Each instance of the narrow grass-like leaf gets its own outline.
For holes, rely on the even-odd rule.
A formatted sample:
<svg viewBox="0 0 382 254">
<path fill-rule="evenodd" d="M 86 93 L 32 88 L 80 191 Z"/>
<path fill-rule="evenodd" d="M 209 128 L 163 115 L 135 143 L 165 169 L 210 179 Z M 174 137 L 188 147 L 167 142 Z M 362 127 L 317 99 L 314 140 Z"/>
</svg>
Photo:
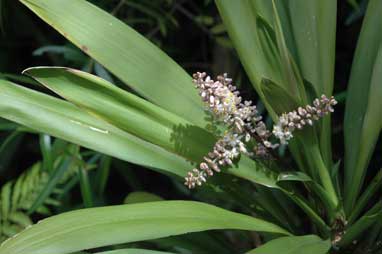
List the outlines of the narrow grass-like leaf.
<svg viewBox="0 0 382 254">
<path fill-rule="evenodd" d="M 83 201 L 86 208 L 89 208 L 93 206 L 93 200 L 92 189 L 90 184 L 87 170 L 82 167 L 81 166 L 78 170 L 79 179 L 81 192 Z"/>
<path fill-rule="evenodd" d="M 312 254 L 327 254 L 331 247 L 330 240 L 323 240 L 319 237 L 315 235 L 307 235 L 305 236 L 298 236 L 284 237 L 278 238 L 269 242 L 247 253 L 248 254 L 277 254 L 281 253 L 286 254 L 303 254 L 307 253 Z"/>
<path fill-rule="evenodd" d="M 0 248 L 0 254 L 63 254 L 98 247 L 110 245 L 164 237 L 192 232 L 216 229 L 228 229 L 251 230 L 289 235 L 287 231 L 271 223 L 245 215 L 232 212 L 213 206 L 197 202 L 185 201 L 164 201 L 158 202 L 86 209 L 69 212 L 46 219 L 26 230 L 3 244 Z"/>
<path fill-rule="evenodd" d="M 270 113 L 272 110 L 263 96 L 260 88 L 261 82 L 263 78 L 272 79 L 275 83 L 279 84 L 283 81 L 279 57 L 276 44 L 275 35 L 271 25 L 263 18 L 269 16 L 269 10 L 266 5 L 258 4 L 252 5 L 250 1 L 217 0 L 216 4 L 225 26 L 238 54 L 247 74 L 256 90 Z"/>
<path fill-rule="evenodd" d="M 37 208 L 41 206 L 47 199 L 53 191 L 57 184 L 65 173 L 69 170 L 73 163 L 73 158 L 67 157 L 62 157 L 62 158 L 58 167 L 53 171 L 51 173 L 49 180 L 42 190 L 42 191 L 36 199 L 33 204 L 28 211 L 29 214 L 35 212 Z"/>
<path fill-rule="evenodd" d="M 197 92 L 193 87 L 190 76 L 168 56 L 148 40 L 131 28 L 111 15 L 84 0 L 68 1 L 63 5 L 61 0 L 22 0 L 21 2 L 29 8 L 68 39 L 97 61 L 136 91 L 156 104 L 169 111 L 177 114 L 199 126 L 204 127 L 205 123 L 205 113 Z"/>
<path fill-rule="evenodd" d="M 289 22 L 283 22 L 283 26 L 290 24 L 289 32 L 288 36 L 294 37 L 288 41 L 288 47 L 294 55 L 293 56 L 298 65 L 302 75 L 306 80 L 312 84 L 318 94 L 324 93 L 328 96 L 332 95 L 334 72 L 335 40 L 336 30 L 336 18 L 337 0 L 313 0 L 311 1 L 297 0 L 291 1 L 283 1 L 287 3 L 281 4 Z"/>
<path fill-rule="evenodd" d="M 349 215 L 353 208 L 363 183 L 367 167 L 379 134 L 382 127 L 382 103 L 381 99 L 382 93 L 382 34 L 379 32 L 382 25 L 382 19 L 379 17 L 382 10 L 382 2 L 377 0 L 370 0 L 368 7 L 355 54 L 347 95 L 344 125 L 345 139 L 345 194 L 344 199 L 345 210 Z"/>
<path fill-rule="evenodd" d="M 319 95 L 324 94 L 331 97 L 333 89 L 335 51 L 336 19 L 337 0 L 313 0 L 309 1 L 301 0 L 295 0 L 293 1 L 278 1 L 283 3 L 284 17 L 288 21 L 282 20 L 284 26 L 290 23 L 289 31 L 285 28 L 289 33 L 285 35 L 291 37 L 287 41 L 290 50 L 295 60 L 304 79 L 311 83 L 316 91 Z M 319 133 L 321 151 L 327 167 L 331 168 L 331 125 L 330 117 L 327 117 L 322 120 L 322 125 Z"/>
<path fill-rule="evenodd" d="M 107 156 L 102 156 L 100 160 L 99 167 L 97 171 L 96 179 L 96 183 L 95 186 L 98 194 L 100 195 L 104 194 L 104 193 L 107 183 L 109 176 L 112 159 L 111 157 Z"/>
<path fill-rule="evenodd" d="M 291 56 L 288 48 L 287 47 L 285 39 L 283 30 L 276 5 L 274 0 L 272 0 L 273 7 L 273 11 L 274 23 L 273 21 L 275 31 L 277 43 L 281 61 L 281 65 L 283 77 L 283 82 L 279 84 L 281 84 L 288 92 L 294 96 L 297 101 L 306 103 L 306 95 L 304 85 L 301 77 L 292 57 Z"/>
<path fill-rule="evenodd" d="M 53 169 L 52 147 L 51 142 L 51 138 L 49 135 L 45 134 L 40 134 L 40 148 L 43 158 L 43 167 L 47 172 L 51 172 Z"/>
</svg>

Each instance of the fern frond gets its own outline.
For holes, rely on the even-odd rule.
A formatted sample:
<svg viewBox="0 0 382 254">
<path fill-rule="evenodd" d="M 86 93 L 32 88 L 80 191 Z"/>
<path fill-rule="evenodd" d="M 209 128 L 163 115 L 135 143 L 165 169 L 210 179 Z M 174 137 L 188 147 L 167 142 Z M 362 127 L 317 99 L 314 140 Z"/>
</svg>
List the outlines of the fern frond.
<svg viewBox="0 0 382 254">
<path fill-rule="evenodd" d="M 0 243 L 16 234 L 33 223 L 27 211 L 30 209 L 45 187 L 50 178 L 49 173 L 43 169 L 41 162 L 37 162 L 33 166 L 23 173 L 15 180 L 9 181 L 3 185 L 0 191 Z M 36 213 L 44 215 L 50 214 L 49 206 L 59 206 L 61 202 L 54 197 L 61 193 L 60 187 L 56 186 L 53 192 L 44 200 L 43 204 L 36 209 Z M 77 175 L 78 163 L 72 163 L 71 165 L 59 181 L 59 186 L 67 182 Z M 64 157 L 59 157 L 54 163 L 56 168 Z"/>
</svg>

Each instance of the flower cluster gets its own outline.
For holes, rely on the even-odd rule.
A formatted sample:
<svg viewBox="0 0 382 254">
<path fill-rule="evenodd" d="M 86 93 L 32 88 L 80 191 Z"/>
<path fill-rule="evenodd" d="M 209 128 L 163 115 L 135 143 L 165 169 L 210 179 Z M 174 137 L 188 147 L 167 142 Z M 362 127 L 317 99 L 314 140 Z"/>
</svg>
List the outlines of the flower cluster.
<svg viewBox="0 0 382 254">
<path fill-rule="evenodd" d="M 210 111 L 217 121 L 223 122 L 229 128 L 221 139 L 217 141 L 212 150 L 204 159 L 199 166 L 188 173 L 185 183 L 190 189 L 205 182 L 208 176 L 212 176 L 216 172 L 220 172 L 222 166 L 232 165 L 234 159 L 241 154 L 252 155 L 253 153 L 248 151 L 245 144 L 253 137 L 257 140 L 258 144 L 254 150 L 257 155 L 266 155 L 266 148 L 274 148 L 277 146 L 267 140 L 273 134 L 267 130 L 265 124 L 261 121 L 262 117 L 258 115 L 258 111 L 251 101 L 243 101 L 235 87 L 232 84 L 232 79 L 228 78 L 226 74 L 218 76 L 216 81 L 212 80 L 207 74 L 198 72 L 193 75 L 193 81 L 200 95 L 206 106 L 208 111 Z"/>
<path fill-rule="evenodd" d="M 232 84 L 232 79 L 228 78 L 226 74 L 218 76 L 216 81 L 213 80 L 205 73 L 196 72 L 193 76 L 193 81 L 208 109 L 216 119 L 218 121 L 222 121 L 227 125 L 230 132 L 236 134 L 235 136 L 241 139 L 244 137 L 246 143 L 249 141 L 251 137 L 256 136 L 255 139 L 265 147 L 270 148 L 275 147 L 267 139 L 273 134 L 267 130 L 261 116 L 259 116 L 256 108 L 251 101 L 243 101 L 235 87 Z"/>
<path fill-rule="evenodd" d="M 308 105 L 304 108 L 300 107 L 296 110 L 291 112 L 282 114 L 279 118 L 278 123 L 274 126 L 273 131 L 273 135 L 280 140 L 280 144 L 288 144 L 288 140 L 290 140 L 293 136 L 292 132 L 296 129 L 302 129 L 306 125 L 313 125 L 313 120 L 318 120 L 329 113 L 334 111 L 333 106 L 337 104 L 337 102 L 332 95 L 332 97 L 328 98 L 323 94 L 320 99 L 315 99 L 313 102 L 313 106 Z"/>
<path fill-rule="evenodd" d="M 242 137 L 235 133 L 227 132 L 222 139 L 218 140 L 215 144 L 212 151 L 208 153 L 208 156 L 203 157 L 204 161 L 199 164 L 199 169 L 195 168 L 188 172 L 185 183 L 190 189 L 195 187 L 196 185 L 200 185 L 204 182 L 206 182 L 206 178 L 213 175 L 215 171 L 216 173 L 221 171 L 220 167 L 234 164 L 233 163 L 233 160 L 238 157 L 241 153 L 245 154 L 249 154 L 244 143 L 241 141 Z"/>
<path fill-rule="evenodd" d="M 279 143 L 272 143 L 269 139 L 272 135 L 280 140 L 280 144 L 286 144 L 289 139 L 293 137 L 292 133 L 296 128 L 300 129 L 307 124 L 312 125 L 312 120 L 317 120 L 329 112 L 333 111 L 332 107 L 336 102 L 333 97 L 329 99 L 323 95 L 320 99 L 314 100 L 314 106 L 308 106 L 280 116 L 279 121 L 274 127 L 272 132 L 268 130 L 256 108 L 251 101 L 243 101 L 235 87 L 232 83 L 232 79 L 228 78 L 226 74 L 218 76 L 216 81 L 213 80 L 205 73 L 196 72 L 193 76 L 193 81 L 199 93 L 207 108 L 217 120 L 227 125 L 228 129 L 223 137 L 216 142 L 212 150 L 204 159 L 197 168 L 192 169 L 185 178 L 185 184 L 189 188 L 193 188 L 205 182 L 207 178 L 216 172 L 220 172 L 223 166 L 230 166 L 233 162 L 240 154 L 263 156 L 269 155 L 269 150 L 278 147 Z M 252 152 L 248 151 L 246 145 L 251 139 L 255 140 L 256 144 Z"/>
</svg>

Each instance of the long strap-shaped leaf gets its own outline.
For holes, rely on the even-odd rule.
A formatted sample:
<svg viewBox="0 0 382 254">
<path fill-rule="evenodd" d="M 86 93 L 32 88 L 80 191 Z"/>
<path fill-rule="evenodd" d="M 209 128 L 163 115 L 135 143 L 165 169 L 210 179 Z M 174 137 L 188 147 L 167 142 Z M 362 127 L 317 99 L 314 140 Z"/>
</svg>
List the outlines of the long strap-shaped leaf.
<svg viewBox="0 0 382 254">
<path fill-rule="evenodd" d="M 210 133 L 186 120 L 124 90 L 113 85 L 107 81 L 93 75 L 73 69 L 56 67 L 38 67 L 27 69 L 24 73 L 30 75 L 39 82 L 59 95 L 83 109 L 123 130 L 150 142 L 177 153 L 189 160 L 197 161 L 201 161 L 203 156 L 211 149 L 216 139 Z"/>
<path fill-rule="evenodd" d="M 276 108 L 282 104 L 291 104 L 286 98 L 289 93 L 297 100 L 298 105 L 303 105 L 307 103 L 306 89 L 303 82 L 296 65 L 291 57 L 290 50 L 287 45 L 282 25 L 279 18 L 279 12 L 274 3 L 272 12 L 272 1 L 240 1 L 218 0 L 216 2 L 217 6 L 231 38 L 237 50 L 248 75 L 252 83 L 263 100 L 271 116 L 276 120 L 277 115 Z M 337 202 L 336 194 L 327 167 L 331 163 L 326 163 L 327 159 L 323 158 L 320 149 L 318 140 L 316 140 L 316 132 L 310 129 L 311 133 L 308 140 L 295 139 L 290 145 L 291 150 L 301 170 L 309 168 L 311 172 L 310 175 L 316 179 L 317 172 L 320 179 L 326 190 L 331 193 L 333 203 Z M 281 97 L 275 95 L 272 89 L 270 93 L 265 94 L 263 87 L 269 85 L 263 82 L 265 80 L 270 80 L 277 84 L 288 93 Z M 277 6 L 282 6 L 287 1 L 277 1 Z M 325 145 L 326 149 L 325 155 L 328 154 L 328 145 Z M 327 141 L 329 135 L 325 135 L 325 141 Z M 268 23 L 273 20 L 273 27 Z"/>
<path fill-rule="evenodd" d="M 89 112 L 121 129 L 149 142 L 156 144 L 188 160 L 196 163 L 200 162 L 203 156 L 208 153 L 215 141 L 214 137 L 206 131 L 175 115 L 168 112 L 155 105 L 114 86 L 106 81 L 90 74 L 65 68 L 42 68 L 35 68 L 29 69 L 25 72 L 33 77 L 37 80 L 50 89 Z M 276 175 L 263 166 L 243 155 L 237 165 L 229 168 L 228 171 L 233 174 L 260 184 L 276 188 Z"/>
<path fill-rule="evenodd" d="M 159 147 L 127 133 L 117 128 L 82 111 L 77 107 L 69 103 L 26 88 L 21 87 L 7 81 L 0 80 L 0 116 L 27 126 L 31 128 L 51 135 L 109 155 L 141 165 L 167 170 L 178 175 L 183 175 L 193 166 L 182 158 Z"/>
<path fill-rule="evenodd" d="M 194 166 L 183 157 L 134 136 L 118 128 L 82 111 L 77 107 L 69 103 L 26 88 L 21 87 L 7 81 L 0 80 L 0 117 L 2 117 L 27 126 L 31 128 L 88 148 L 98 151 L 117 158 L 148 167 L 161 169 L 172 173 L 182 177 Z M 278 188 L 274 174 L 261 165 L 252 160 L 247 157 L 243 156 L 238 164 L 227 170 L 232 174 L 257 183 L 274 188 Z"/>
<path fill-rule="evenodd" d="M 278 1 L 281 5 L 279 9 L 282 22 L 288 47 L 293 55 L 295 60 L 304 79 L 311 83 L 317 95 L 324 94 L 328 96 L 332 95 L 334 72 L 335 48 L 336 22 L 336 14 L 337 0 L 292 0 L 284 1 Z M 330 169 L 332 162 L 331 153 L 331 131 L 330 116 L 323 118 L 320 133 L 320 140 L 321 150 L 325 162 Z"/>
<path fill-rule="evenodd" d="M 156 104 L 183 117 L 188 120 L 204 128 L 205 122 L 205 114 L 200 100 L 189 76 L 186 72 L 161 50 L 134 30 L 111 15 L 84 0 L 67 0 L 64 5 L 62 0 L 22 0 L 21 2 L 73 43 L 108 69 L 133 89 Z"/>
<path fill-rule="evenodd" d="M 0 248 L 0 254 L 64 254 L 86 249 L 122 243 L 158 238 L 185 233 L 216 229 L 228 229 L 251 230 L 289 235 L 287 231 L 271 223 L 248 216 L 232 212 L 213 206 L 197 202 L 185 201 L 163 201 L 138 204 L 86 209 L 69 212 L 46 219 L 19 234 L 15 237 L 5 242 Z"/>
<path fill-rule="evenodd" d="M 308 235 L 304 236 L 298 236 L 284 237 L 273 240 L 247 253 L 248 254 L 277 254 L 281 253 L 286 254 L 303 254 L 307 253 L 312 254 L 324 254 L 328 253 L 329 249 L 330 249 L 331 245 L 329 240 L 323 240 L 315 235 Z"/>
<path fill-rule="evenodd" d="M 348 90 L 344 123 L 345 141 L 345 198 L 344 202 L 346 211 L 349 215 L 355 203 L 364 180 L 366 170 L 382 127 L 382 35 L 380 32 L 382 25 L 382 21 L 380 14 L 382 11 L 382 2 L 378 0 L 371 0 L 368 7 L 354 59 Z"/>
<path fill-rule="evenodd" d="M 235 48 L 239 55 L 242 63 L 253 85 L 258 93 L 262 98 L 266 105 L 268 100 L 264 100 L 260 87 L 263 78 L 271 79 L 276 83 L 281 84 L 283 79 L 282 76 L 281 63 L 280 58 L 275 40 L 275 35 L 273 30 L 268 23 L 261 19 L 253 9 L 250 1 L 241 1 L 217 0 L 216 4 L 232 41 L 234 42 Z M 267 10 L 266 6 L 257 1 L 258 11 L 265 14 Z M 266 108 L 270 111 L 270 107 Z M 270 12 L 272 15 L 272 8 Z"/>
</svg>

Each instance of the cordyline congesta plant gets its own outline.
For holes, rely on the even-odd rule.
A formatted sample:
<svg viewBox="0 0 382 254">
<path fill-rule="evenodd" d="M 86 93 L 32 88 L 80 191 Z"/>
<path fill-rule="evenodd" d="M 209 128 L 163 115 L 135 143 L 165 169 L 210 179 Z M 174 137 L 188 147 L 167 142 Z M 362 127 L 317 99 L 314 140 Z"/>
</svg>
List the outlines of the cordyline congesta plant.
<svg viewBox="0 0 382 254">
<path fill-rule="evenodd" d="M 282 144 L 288 144 L 288 142 L 293 136 L 293 131 L 302 129 L 306 125 L 312 126 L 314 120 L 315 122 L 329 113 L 334 111 L 333 107 L 337 102 L 333 96 L 329 98 L 323 95 L 313 101 L 313 106 L 307 105 L 291 112 L 282 114 L 277 123 L 273 128 L 272 132 L 268 130 L 252 101 L 243 101 L 239 92 L 232 83 L 232 79 L 228 78 L 226 74 L 218 76 L 216 81 L 213 80 L 205 73 L 196 72 L 193 76 L 193 81 L 207 109 L 213 116 L 217 122 L 222 122 L 229 127 L 222 138 L 217 141 L 212 150 L 204 157 L 204 161 L 200 163 L 199 168 L 192 169 L 185 178 L 185 185 L 191 188 L 206 182 L 207 177 L 211 176 L 216 172 L 220 172 L 222 166 L 232 166 L 234 160 L 242 153 L 251 156 L 255 156 L 264 157 L 269 155 L 269 149 L 274 149 L 278 147 L 279 143 L 272 143 L 270 139 L 272 135 Z M 257 142 L 252 149 L 247 149 L 247 144 L 253 139 Z"/>
<path fill-rule="evenodd" d="M 200 231 L 215 230 L 248 230 L 248 240 L 226 234 L 203 253 L 224 253 L 276 254 L 285 252 L 322 254 L 333 253 L 378 253 L 382 248 L 382 202 L 381 198 L 382 174 L 378 166 L 370 166 L 382 125 L 382 32 L 382 0 L 369 0 L 368 6 L 356 51 L 348 87 L 343 128 L 345 149 L 343 162 L 332 160 L 343 151 L 332 152 L 330 113 L 337 101 L 332 97 L 334 79 L 336 16 L 337 0 L 215 0 L 217 9 L 248 78 L 275 124 L 272 129 L 267 129 L 256 107 L 249 101 L 243 101 L 231 80 L 223 74 L 214 81 L 204 73 L 196 73 L 193 77 L 195 88 L 187 72 L 148 40 L 119 20 L 84 0 L 19 0 L 28 8 L 135 91 L 138 95 L 125 90 L 89 73 L 63 67 L 43 67 L 29 68 L 24 72 L 65 100 L 20 86 L 5 80 L 0 80 L 0 116 L 31 128 L 105 154 L 167 174 L 175 181 L 186 179 L 186 187 L 194 188 L 206 182 L 200 192 L 212 190 L 207 198 L 199 194 L 199 190 L 188 192 L 185 186 L 176 184 L 177 190 L 203 202 L 185 201 L 164 201 L 78 210 L 52 217 L 35 225 L 0 245 L 0 254 L 62 254 L 118 244 L 143 241 L 194 232 L 200 235 L 190 241 L 199 245 L 200 239 L 214 240 Z M 213 115 L 215 125 L 225 124 L 225 133 L 217 138 L 211 128 L 205 108 Z M 287 157 L 276 159 L 275 148 L 286 143 L 293 158 L 286 163 Z M 228 242 L 234 246 L 225 253 L 214 248 Z M 238 252 L 237 238 L 249 245 Z M 215 204 L 227 209 L 207 204 L 215 201 L 215 193 L 218 200 Z M 221 170 L 222 174 L 206 179 Z M 226 208 L 238 210 L 247 214 L 230 211 Z M 175 251 L 166 245 L 162 250 Z"/>
</svg>

